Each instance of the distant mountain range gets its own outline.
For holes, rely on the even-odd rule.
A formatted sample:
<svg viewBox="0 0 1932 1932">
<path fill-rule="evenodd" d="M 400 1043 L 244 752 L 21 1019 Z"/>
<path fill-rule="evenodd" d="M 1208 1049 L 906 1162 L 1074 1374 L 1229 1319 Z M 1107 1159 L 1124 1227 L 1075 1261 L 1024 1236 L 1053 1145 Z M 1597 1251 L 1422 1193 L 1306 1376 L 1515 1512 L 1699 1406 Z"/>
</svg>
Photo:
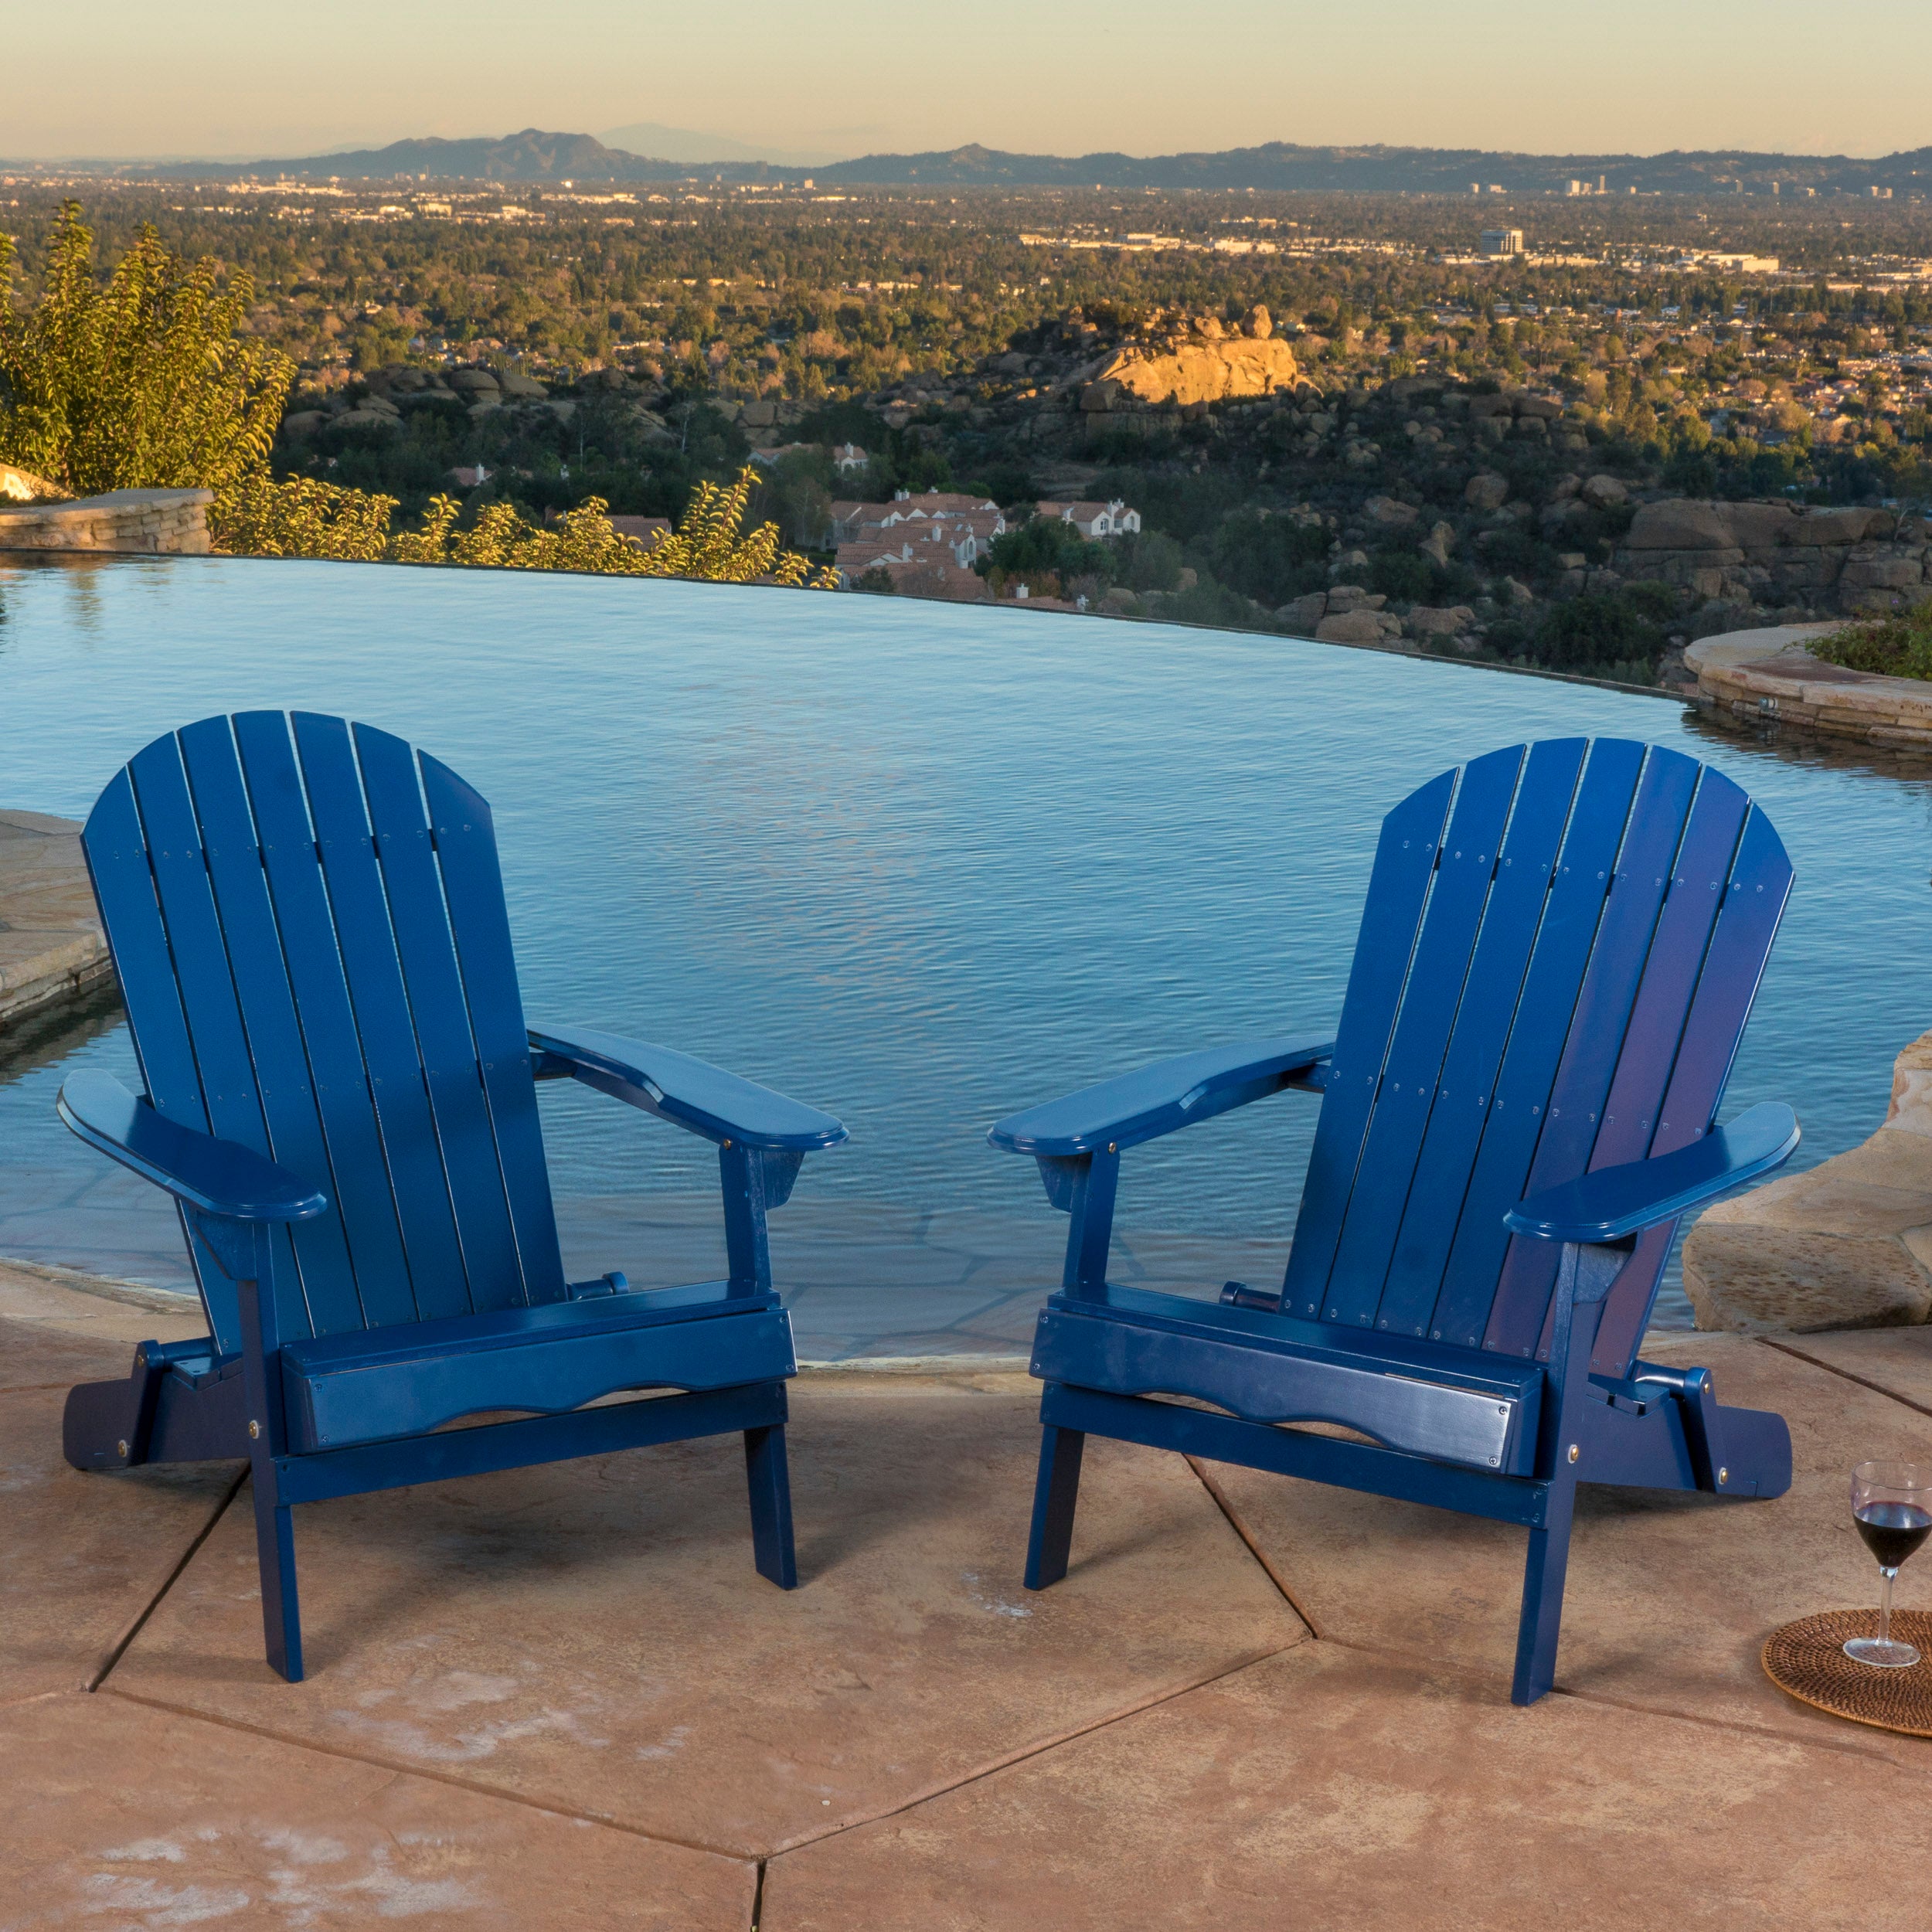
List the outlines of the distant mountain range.
<svg viewBox="0 0 1932 1932">
<path fill-rule="evenodd" d="M 1315 147 L 1277 143 L 1217 152 L 1139 158 L 1116 153 L 1067 157 L 1007 153 L 976 145 L 923 154 L 870 155 L 813 168 L 737 157 L 701 162 L 640 155 L 585 135 L 531 129 L 500 138 L 403 140 L 379 148 L 249 163 L 187 163 L 124 172 L 209 180 L 273 175 L 296 179 L 622 183 L 704 179 L 726 182 L 813 179 L 819 185 L 1012 188 L 1059 186 L 1115 189 L 1241 189 L 1398 192 L 1468 195 L 1474 184 L 1520 193 L 1563 192 L 1573 179 L 1611 191 L 1712 195 L 1744 190 L 1858 193 L 1889 187 L 1897 198 L 1932 192 L 1932 147 L 1870 159 L 1716 151 L 1634 155 L 1539 155 L 1481 150 L 1389 147 Z M 626 134 L 675 131 L 641 128 Z"/>
</svg>

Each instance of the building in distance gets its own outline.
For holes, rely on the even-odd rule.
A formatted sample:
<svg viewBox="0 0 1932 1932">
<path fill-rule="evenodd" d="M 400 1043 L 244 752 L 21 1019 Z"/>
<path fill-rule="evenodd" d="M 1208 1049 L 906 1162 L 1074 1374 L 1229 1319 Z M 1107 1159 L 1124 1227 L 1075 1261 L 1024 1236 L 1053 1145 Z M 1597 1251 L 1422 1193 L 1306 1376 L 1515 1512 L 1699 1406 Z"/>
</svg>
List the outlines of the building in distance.
<svg viewBox="0 0 1932 1932">
<path fill-rule="evenodd" d="M 1481 253 L 1485 257 L 1500 257 L 1522 256 L 1526 252 L 1522 231 L 1513 228 L 1482 231 L 1480 243 Z"/>
</svg>

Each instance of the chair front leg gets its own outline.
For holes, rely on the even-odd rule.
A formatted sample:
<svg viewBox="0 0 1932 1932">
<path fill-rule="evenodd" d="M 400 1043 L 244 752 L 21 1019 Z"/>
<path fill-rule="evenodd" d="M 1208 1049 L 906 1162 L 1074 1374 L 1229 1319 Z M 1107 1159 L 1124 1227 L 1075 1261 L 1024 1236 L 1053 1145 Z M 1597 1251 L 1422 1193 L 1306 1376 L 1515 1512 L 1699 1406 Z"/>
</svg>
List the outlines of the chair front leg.
<svg viewBox="0 0 1932 1932">
<path fill-rule="evenodd" d="M 1026 1589 L 1042 1591 L 1065 1577 L 1069 1564 L 1085 1440 L 1085 1433 L 1044 1422 L 1024 1580 Z"/>
<path fill-rule="evenodd" d="M 1577 1483 L 1590 1473 L 1583 1464 L 1583 1404 L 1589 1397 L 1589 1368 L 1604 1297 L 1628 1256 L 1630 1243 L 1586 1247 L 1566 1243 L 1556 1284 L 1549 1373 L 1538 1455 L 1538 1475 L 1546 1487 L 1544 1521 L 1529 1532 L 1511 1701 L 1520 1706 L 1532 1703 L 1553 1689 Z"/>
<path fill-rule="evenodd" d="M 251 1490 L 256 1529 L 266 1655 L 270 1665 L 288 1682 L 300 1682 L 304 1673 L 291 1508 L 281 1500 L 276 1458 L 286 1452 L 287 1438 L 274 1292 L 274 1233 L 267 1225 L 226 1223 L 199 1213 L 194 1216 L 198 1229 L 236 1287 L 242 1334 Z"/>
</svg>

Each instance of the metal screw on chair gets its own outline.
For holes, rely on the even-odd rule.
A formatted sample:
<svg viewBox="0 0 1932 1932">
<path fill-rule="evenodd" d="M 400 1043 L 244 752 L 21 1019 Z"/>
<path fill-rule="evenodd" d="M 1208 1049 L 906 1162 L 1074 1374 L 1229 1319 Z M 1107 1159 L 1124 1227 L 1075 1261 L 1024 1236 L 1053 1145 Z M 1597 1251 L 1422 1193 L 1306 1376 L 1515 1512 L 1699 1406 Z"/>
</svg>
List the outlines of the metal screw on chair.
<svg viewBox="0 0 1932 1932">
<path fill-rule="evenodd" d="M 259 1439 L 260 1430 L 259 1421 L 251 1419 L 248 1425 L 248 1431 L 251 1439 Z"/>
<path fill-rule="evenodd" d="M 118 1455 L 124 1460 L 129 1454 L 129 1444 L 126 1440 L 122 1440 L 117 1442 L 117 1447 Z"/>
<path fill-rule="evenodd" d="M 1728 1477 L 1728 1468 L 1720 1468 L 1717 1474 L 1717 1481 L 1720 1485 L 1726 1483 Z"/>
<path fill-rule="evenodd" d="M 1567 1457 L 1569 1462 L 1573 1464 L 1580 1459 L 1580 1446 L 1573 1443 L 1568 1448 Z"/>
</svg>

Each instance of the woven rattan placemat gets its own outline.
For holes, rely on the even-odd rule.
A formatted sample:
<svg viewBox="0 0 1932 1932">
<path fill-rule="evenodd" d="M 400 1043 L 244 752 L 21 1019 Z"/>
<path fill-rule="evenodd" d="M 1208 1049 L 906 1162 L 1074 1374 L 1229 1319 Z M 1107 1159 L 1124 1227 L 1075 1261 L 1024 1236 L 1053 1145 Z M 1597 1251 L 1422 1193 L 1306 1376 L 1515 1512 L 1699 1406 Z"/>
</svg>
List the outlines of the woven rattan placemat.
<svg viewBox="0 0 1932 1932">
<path fill-rule="evenodd" d="M 1932 1736 L 1932 1613 L 1895 1610 L 1891 1623 L 1892 1634 L 1920 1650 L 1923 1661 L 1910 1668 L 1887 1668 L 1860 1664 L 1844 1653 L 1842 1646 L 1849 1638 L 1877 1635 L 1879 1614 L 1875 1607 L 1829 1611 L 1788 1624 L 1774 1632 L 1764 1647 L 1761 1662 L 1768 1677 L 1784 1691 L 1808 1704 L 1853 1721 L 1910 1735 Z"/>
</svg>

